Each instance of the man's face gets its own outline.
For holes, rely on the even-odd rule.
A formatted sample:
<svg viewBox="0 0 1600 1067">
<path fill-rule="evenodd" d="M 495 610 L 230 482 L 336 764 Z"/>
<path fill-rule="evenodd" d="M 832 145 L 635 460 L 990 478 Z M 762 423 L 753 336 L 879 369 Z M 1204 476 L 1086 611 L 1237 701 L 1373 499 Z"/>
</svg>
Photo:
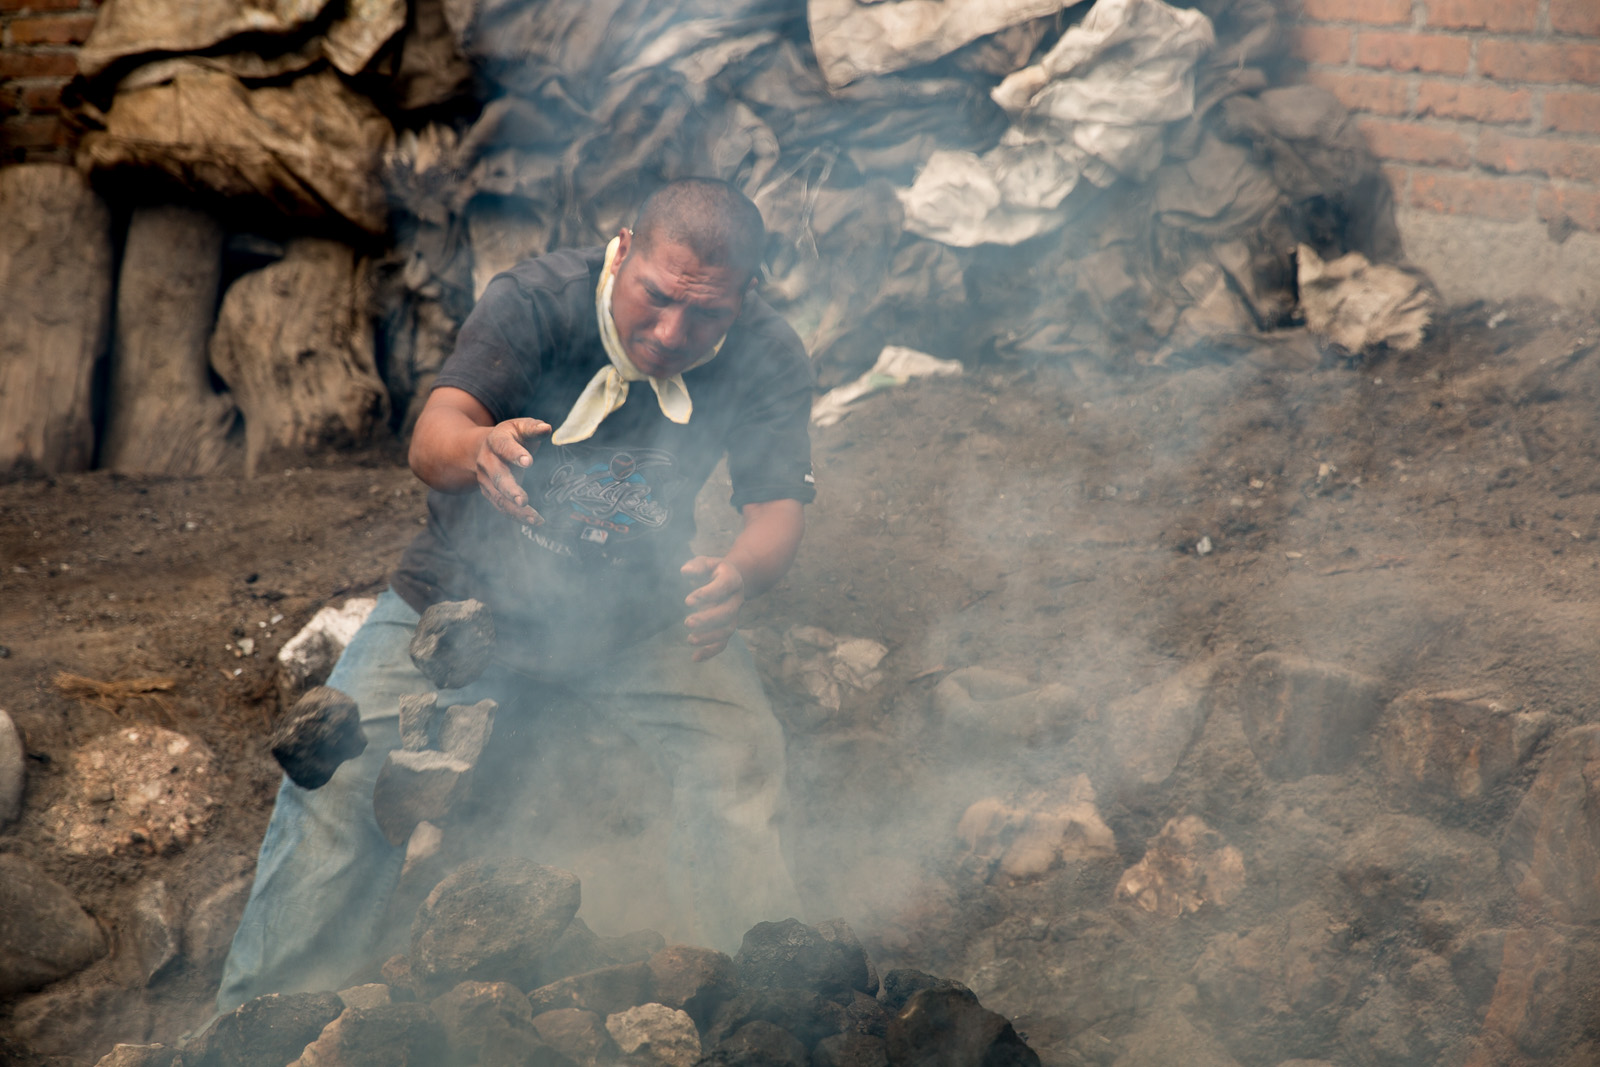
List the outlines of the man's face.
<svg viewBox="0 0 1600 1067">
<path fill-rule="evenodd" d="M 612 315 L 627 356 L 640 371 L 653 378 L 668 378 L 683 371 L 705 357 L 738 317 L 747 282 L 727 268 L 705 267 L 688 247 L 659 240 L 647 248 L 634 240 L 630 231 L 622 231 L 612 297 Z"/>
</svg>

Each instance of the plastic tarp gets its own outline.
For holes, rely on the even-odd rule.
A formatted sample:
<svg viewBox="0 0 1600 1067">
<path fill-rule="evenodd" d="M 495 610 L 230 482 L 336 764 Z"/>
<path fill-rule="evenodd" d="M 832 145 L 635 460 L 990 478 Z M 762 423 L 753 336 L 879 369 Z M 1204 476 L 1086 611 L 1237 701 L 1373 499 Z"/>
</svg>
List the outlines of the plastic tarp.
<svg viewBox="0 0 1600 1067">
<path fill-rule="evenodd" d="M 1073 7 L 1083 0 L 886 0 L 869 4 L 856 0 L 808 0 L 806 11 L 817 61 L 827 82 L 834 87 L 846 85 L 865 76 L 891 73 L 935 60 L 982 37 Z"/>
<path fill-rule="evenodd" d="M 980 156 L 961 152 L 936 153 L 903 196 L 908 231 L 963 248 L 981 243 L 1014 244 L 1050 231 L 1066 220 L 1062 204 L 1084 176 L 1098 185 L 1108 185 L 1120 175 L 1143 180 L 1162 162 L 1164 126 L 1193 114 L 1195 103 L 1194 67 L 1216 41 L 1210 20 L 1199 11 L 1173 7 L 1158 0 L 1099 0 L 1080 24 L 1068 30 L 1041 61 L 1009 76 L 993 91 L 993 98 L 1015 121 L 999 145 Z"/>
</svg>

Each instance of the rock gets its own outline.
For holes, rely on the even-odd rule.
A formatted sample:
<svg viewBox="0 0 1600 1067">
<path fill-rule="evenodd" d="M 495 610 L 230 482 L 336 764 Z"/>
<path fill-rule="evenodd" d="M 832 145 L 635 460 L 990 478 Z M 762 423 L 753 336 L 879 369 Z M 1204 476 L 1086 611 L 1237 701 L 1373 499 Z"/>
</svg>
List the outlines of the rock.
<svg viewBox="0 0 1600 1067">
<path fill-rule="evenodd" d="M 1570 1040 L 1575 1028 L 1581 1028 L 1600 989 L 1600 946 L 1587 932 L 1571 937 L 1548 927 L 1509 931 L 1504 938 L 1498 977 L 1481 1030 L 1491 1045 L 1514 1049 L 1528 1056 L 1542 1059 Z"/>
<path fill-rule="evenodd" d="M 409 648 L 412 663 L 439 689 L 458 689 L 478 679 L 491 661 L 496 639 L 494 623 L 487 607 L 478 600 L 438 602 L 423 612 Z"/>
<path fill-rule="evenodd" d="M 144 882 L 135 894 L 125 928 L 125 942 L 132 954 L 140 985 L 146 986 L 165 973 L 180 956 L 182 920 L 178 901 L 173 897 L 164 881 L 158 879 Z"/>
<path fill-rule="evenodd" d="M 1087 776 L 1078 774 L 1068 786 L 1064 796 L 1035 792 L 1022 797 L 1014 807 L 993 796 L 972 803 L 959 822 L 955 834 L 965 842 L 970 857 L 979 867 L 1016 882 L 1037 879 L 1063 863 L 1097 863 L 1117 858 L 1114 834 L 1104 822 L 1095 805 L 1095 793 Z"/>
<path fill-rule="evenodd" d="M 10 717 L 4 710 L 0 710 L 0 832 L 15 822 L 22 815 L 26 778 L 26 756 L 20 735 Z"/>
<path fill-rule="evenodd" d="M 1118 791 L 1153 789 L 1168 781 L 1204 725 L 1210 709 L 1207 690 L 1211 668 L 1203 664 L 1189 667 L 1166 679 L 1106 705 L 1094 728 L 1108 780 L 1115 783 Z"/>
<path fill-rule="evenodd" d="M 1038 1067 L 1040 1058 L 1025 1044 L 1005 1017 L 983 1008 L 971 992 L 963 989 L 925 990 L 914 993 L 890 1024 L 887 1042 L 889 1062 L 910 1067 L 955 1067 L 966 1064 L 982 1064 L 988 1067 Z"/>
<path fill-rule="evenodd" d="M 1417 795 L 1466 801 L 1482 798 L 1518 769 L 1551 727 L 1547 716 L 1518 712 L 1498 702 L 1467 693 L 1451 692 L 1434 694 L 1410 693 L 1391 703 L 1381 724 L 1380 747 L 1383 769 L 1388 781 Z"/>
<path fill-rule="evenodd" d="M 912 968 L 898 968 L 888 972 L 883 979 L 882 999 L 885 1009 L 892 1013 L 897 1013 L 903 1009 L 913 995 L 925 989 L 941 992 L 968 990 L 965 985 L 950 979 L 940 978 Z"/>
<path fill-rule="evenodd" d="M 14 854 L 0 853 L 0 998 L 36 989 L 79 971 L 106 953 L 107 940 L 98 923 L 83 911 L 69 891 L 28 860 Z"/>
<path fill-rule="evenodd" d="M 809 1048 L 824 1037 L 846 1031 L 852 1024 L 847 1007 L 807 989 L 776 988 L 743 992 L 723 1004 L 717 1011 L 704 1036 L 706 1045 L 715 1048 L 747 1024 L 759 1020 L 772 1023 L 791 1033 Z"/>
<path fill-rule="evenodd" d="M 692 1067 L 700 1058 L 702 1051 L 700 1039 L 694 1022 L 685 1012 L 657 1003 L 647 1003 L 607 1016 L 605 1028 L 621 1051 L 641 1067 Z"/>
<path fill-rule="evenodd" d="M 495 701 L 486 699 L 473 705 L 455 705 L 446 710 L 438 730 L 438 747 L 447 754 L 465 762 L 470 766 L 476 766 L 490 740 L 498 706 Z"/>
<path fill-rule="evenodd" d="M 616 963 L 644 962 L 667 947 L 665 939 L 659 932 L 652 930 L 638 930 L 615 936 L 598 938 L 599 948 Z"/>
<path fill-rule="evenodd" d="M 1059 684 L 1039 685 L 1027 679 L 988 668 L 974 666 L 955 670 L 941 680 L 932 693 L 932 707 L 946 728 L 955 733 L 956 743 L 978 757 L 1009 756 L 1017 744 L 1038 744 L 1064 741 L 1070 737 L 1080 722 L 1082 711 L 1069 688 Z"/>
<path fill-rule="evenodd" d="M 1209 906 L 1224 907 L 1245 888 L 1245 870 L 1242 854 L 1195 815 L 1169 820 L 1158 836 L 1148 842 L 1144 858 L 1124 872 L 1116 888 L 1116 899 L 1125 900 L 1150 913 L 1172 918 Z"/>
<path fill-rule="evenodd" d="M 1139 1027 L 1121 1041 L 1122 1051 L 1110 1067 L 1143 1067 L 1154 1064 L 1181 1064 L 1185 1067 L 1239 1067 L 1238 1062 L 1210 1035 L 1190 1022 L 1179 1010 L 1158 1011 L 1141 1020 Z"/>
<path fill-rule="evenodd" d="M 396 1001 L 413 1001 L 417 999 L 416 983 L 412 974 L 409 958 L 403 954 L 396 954 L 387 958 L 380 967 L 380 974 L 383 980 L 391 988 L 391 994 Z"/>
<path fill-rule="evenodd" d="M 531 1024 L 533 1015 L 527 997 L 514 986 L 504 982 L 461 982 L 452 990 L 434 999 L 429 1006 L 443 1028 L 449 1044 L 457 1054 L 470 1059 L 475 1059 L 487 1034 L 497 1026 Z"/>
<path fill-rule="evenodd" d="M 566 1056 L 581 1067 L 593 1067 L 596 1063 L 610 1063 L 619 1052 L 606 1029 L 604 1019 L 597 1014 L 579 1009 L 566 1008 L 545 1012 L 534 1017 L 532 1025 L 541 1038 L 553 1049 Z"/>
<path fill-rule="evenodd" d="M 305 689 L 326 681 L 344 648 L 376 606 L 375 598 L 350 598 L 337 608 L 331 605 L 322 607 L 302 629 L 283 645 L 278 654 L 280 698 L 284 706 L 291 706 Z"/>
<path fill-rule="evenodd" d="M 563 1008 L 579 1008 L 606 1017 L 647 1002 L 651 995 L 651 974 L 647 963 L 638 962 L 607 967 L 568 977 L 530 991 L 528 998 L 535 1015 Z"/>
<path fill-rule="evenodd" d="M 1381 707 L 1378 681 L 1338 667 L 1280 653 L 1262 653 L 1251 660 L 1234 694 L 1243 717 L 1248 742 L 1264 770 L 1275 779 L 1295 779 L 1311 774 L 1326 774 L 1340 771 L 1351 761 Z"/>
<path fill-rule="evenodd" d="M 443 832 L 431 822 L 423 821 L 418 823 L 407 840 L 405 857 L 401 874 L 401 885 L 431 878 L 429 889 L 449 873 L 443 867 L 445 856 L 443 849 Z"/>
<path fill-rule="evenodd" d="M 340 998 L 332 992 L 271 994 L 250 1001 L 215 1020 L 208 1029 L 183 1050 L 183 1067 L 281 1067 L 296 1060 L 311 1042 L 316 1040 L 326 1027 L 346 1011 Z"/>
<path fill-rule="evenodd" d="M 735 962 L 726 954 L 710 949 L 692 946 L 674 945 L 661 950 L 649 958 L 648 967 L 651 977 L 652 999 L 669 1007 L 683 1010 L 701 1027 L 706 1026 L 719 1006 L 737 992 Z"/>
<path fill-rule="evenodd" d="M 605 949 L 602 939 L 595 935 L 580 916 L 573 920 L 556 941 L 539 959 L 531 987 L 538 988 L 574 975 L 624 962 L 613 957 Z"/>
<path fill-rule="evenodd" d="M 852 929 L 843 918 L 833 918 L 818 921 L 815 925 L 817 932 L 826 940 L 840 945 L 852 953 L 859 952 L 865 963 L 867 973 L 865 983 L 855 991 L 871 997 L 875 996 L 879 989 L 879 977 L 875 967 Z"/>
<path fill-rule="evenodd" d="M 888 1067 L 886 1042 L 882 1038 L 854 1032 L 849 1032 L 825 1038 L 816 1045 L 812 1052 L 810 1067 Z"/>
<path fill-rule="evenodd" d="M 109 982 L 96 982 L 85 975 L 85 980 L 66 980 L 34 995 L 7 1001 L 6 1038 L 18 1043 L 33 1055 L 22 1063 L 79 1064 L 94 1050 L 108 1049 L 118 1042 L 143 1043 L 153 1041 L 155 1013 L 144 990 L 134 990 Z"/>
<path fill-rule="evenodd" d="M 757 1020 L 746 1024 L 720 1043 L 714 1051 L 718 1054 L 717 1063 L 760 1065 L 764 1067 L 809 1067 L 810 1062 L 805 1045 L 786 1030 L 769 1021 Z"/>
<path fill-rule="evenodd" d="M 325 1028 L 288 1067 L 436 1067 L 446 1061 L 448 1049 L 443 1028 L 427 1008 L 419 1004 L 393 1004 L 369 1009 L 347 1009 Z"/>
<path fill-rule="evenodd" d="M 366 983 L 338 991 L 337 995 L 346 1008 L 366 1009 L 385 1006 L 395 1002 L 390 987 L 382 983 Z"/>
<path fill-rule="evenodd" d="M 213 970 L 221 966 L 229 949 L 253 884 L 251 876 L 240 876 L 225 883 L 201 899 L 191 910 L 183 930 L 183 952 L 191 966 L 202 972 Z"/>
<path fill-rule="evenodd" d="M 436 887 L 420 907 L 412 927 L 410 959 L 414 980 L 437 995 L 464 980 L 511 982 L 521 988 L 540 955 L 552 946 L 576 914 L 580 901 L 580 884 L 575 874 L 516 858 L 486 859 L 466 863 Z"/>
<path fill-rule="evenodd" d="M 95 452 L 94 371 L 109 342 L 114 257 L 111 212 L 75 167 L 51 163 L 31 163 L 0 168 L 0 217 L 9 221 L 0 231 L 0 291 L 5 293 L 6 313 L 0 317 L 0 475 L 29 471 L 62 472 L 89 469 Z"/>
<path fill-rule="evenodd" d="M 220 293 L 226 230 L 211 213 L 188 206 L 161 204 L 135 207 L 128 223 L 116 293 L 115 340 L 112 353 L 105 436 L 98 465 L 119 472 L 186 476 L 216 473 L 228 458 L 236 411 L 231 400 L 211 386 L 207 349 Z"/>
<path fill-rule="evenodd" d="M 493 1028 L 485 1037 L 477 1059 L 478 1067 L 574 1067 L 574 1060 L 543 1041 L 531 1024 L 503 1024 Z"/>
<path fill-rule="evenodd" d="M 440 717 L 436 693 L 403 695 L 399 701 L 399 729 L 403 747 L 407 750 L 418 751 L 434 747 Z"/>
<path fill-rule="evenodd" d="M 1442 828 L 1420 817 L 1405 815 L 1380 816 L 1348 840 L 1336 867 L 1339 880 L 1352 892 L 1368 926 L 1374 930 L 1415 925 L 1425 904 L 1455 905 L 1477 911 L 1493 907 L 1506 895 L 1495 851 L 1490 842 L 1469 832 Z"/>
<path fill-rule="evenodd" d="M 303 789 L 314 790 L 326 785 L 341 764 L 361 754 L 367 745 L 356 702 L 341 691 L 317 685 L 305 693 L 278 723 L 271 738 L 272 754 L 289 778 Z"/>
<path fill-rule="evenodd" d="M 156 726 L 126 727 L 91 740 L 72 755 L 61 798 L 45 814 L 45 822 L 58 845 L 78 856 L 102 856 L 126 853 L 169 854 L 184 848 L 208 830 L 220 809 L 219 793 L 226 783 L 215 776 L 213 754 L 197 740 Z"/>
<path fill-rule="evenodd" d="M 1592 815 L 1600 806 L 1600 783 L 1592 770 L 1600 761 L 1600 725 L 1575 727 L 1558 738 L 1546 754 L 1539 773 L 1509 823 L 1501 850 L 1506 872 L 1520 898 L 1559 922 L 1590 923 L 1600 920 L 1600 823 Z"/>
<path fill-rule="evenodd" d="M 389 842 L 397 847 L 405 844 L 419 823 L 426 821 L 436 824 L 445 822 L 455 806 L 466 794 L 471 766 L 466 762 L 441 752 L 431 750 L 417 751 L 398 749 L 389 753 L 377 779 L 373 796 L 374 814 L 378 825 Z"/>
<path fill-rule="evenodd" d="M 1358 932 L 1336 921 L 1317 904 L 1307 902 L 1285 909 L 1245 933 L 1222 933 L 1210 939 L 1192 971 L 1199 1006 L 1214 1032 L 1234 1056 L 1244 1062 L 1270 1062 L 1298 1055 L 1312 1057 L 1335 1045 L 1337 1024 L 1357 993 L 1366 970 L 1363 962 L 1349 954 Z"/>
<path fill-rule="evenodd" d="M 734 962 L 740 983 L 749 989 L 800 988 L 826 995 L 857 990 L 868 991 L 869 967 L 866 955 L 852 935 L 848 942 L 827 937 L 819 930 L 792 918 L 778 922 L 760 922 L 746 933 Z"/>
<path fill-rule="evenodd" d="M 372 326 L 364 311 L 354 250 L 339 242 L 319 237 L 291 238 L 284 259 L 243 275 L 227 288 L 210 342 L 210 364 L 230 389 L 244 419 L 247 475 L 253 475 L 270 464 L 285 465 L 328 450 L 368 443 L 387 431 L 388 395 L 376 370 Z M 322 79 L 326 74 L 299 78 L 277 91 L 290 92 Z M 117 94 L 115 112 L 133 96 L 157 91 L 145 89 Z M 332 126 L 319 115 L 318 142 Z M 258 88 L 243 96 L 273 92 L 274 88 Z"/>
<path fill-rule="evenodd" d="M 161 1044 L 138 1045 L 134 1044 L 118 1044 L 96 1063 L 95 1067 L 171 1067 L 175 1058 L 178 1054 L 178 1050 Z"/>
</svg>

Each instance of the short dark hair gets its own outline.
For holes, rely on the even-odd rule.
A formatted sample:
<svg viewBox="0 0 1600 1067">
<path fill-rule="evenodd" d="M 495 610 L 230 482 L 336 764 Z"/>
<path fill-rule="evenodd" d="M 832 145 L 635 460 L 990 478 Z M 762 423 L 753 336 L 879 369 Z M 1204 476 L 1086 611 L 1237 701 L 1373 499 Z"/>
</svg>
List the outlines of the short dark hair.
<svg viewBox="0 0 1600 1067">
<path fill-rule="evenodd" d="M 754 276 L 761 264 L 767 235 L 759 209 L 736 186 L 716 178 L 692 177 L 672 181 L 651 194 L 641 206 L 633 229 L 635 241 L 646 251 L 659 241 L 686 246 L 703 265 L 729 269 L 748 279 Z"/>
</svg>

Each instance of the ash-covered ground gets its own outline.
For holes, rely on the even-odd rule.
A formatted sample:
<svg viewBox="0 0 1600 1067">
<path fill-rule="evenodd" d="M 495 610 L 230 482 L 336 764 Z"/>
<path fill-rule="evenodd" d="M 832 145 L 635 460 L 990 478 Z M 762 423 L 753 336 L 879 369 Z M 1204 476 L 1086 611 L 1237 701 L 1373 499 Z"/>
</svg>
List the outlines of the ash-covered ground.
<svg viewBox="0 0 1600 1067">
<path fill-rule="evenodd" d="M 1600 1054 L 1589 1033 L 1600 895 L 1587 883 L 1581 773 L 1597 678 L 1593 621 L 1600 610 L 1600 323 L 1530 305 L 1459 310 L 1419 353 L 1352 365 L 1331 356 L 1309 368 L 1283 355 L 1179 368 L 996 364 L 870 396 L 841 424 L 814 432 L 819 495 L 797 566 L 744 620 L 789 733 L 793 863 L 813 920 L 842 915 L 860 934 L 880 970 L 909 965 L 961 980 L 1016 1023 L 1047 1064 L 1161 1065 L 1586 1063 Z M 376 591 L 421 518 L 423 492 L 395 448 L 243 480 L 74 476 L 0 486 L 0 702 L 26 739 L 24 814 L 0 841 L 66 887 L 106 932 L 106 953 L 78 974 L 0 1006 L 0 1059 L 21 1064 L 92 1064 L 116 1042 L 169 1041 L 206 1019 L 220 963 L 216 928 L 240 901 L 279 778 L 267 741 L 278 706 L 274 653 L 320 606 Z M 208 797 L 186 827 L 119 826 L 107 798 L 82 795 L 81 754 L 114 730 L 170 728 L 210 750 Z M 152 979 L 139 961 L 155 881 L 182 946 Z M 96 705 L 56 686 L 62 672 L 97 680 L 172 679 L 171 689 L 128 688 Z M 703 551 L 724 545 L 736 521 L 715 478 L 701 500 Z M 887 646 L 881 664 L 848 669 L 851 638 Z"/>
</svg>

